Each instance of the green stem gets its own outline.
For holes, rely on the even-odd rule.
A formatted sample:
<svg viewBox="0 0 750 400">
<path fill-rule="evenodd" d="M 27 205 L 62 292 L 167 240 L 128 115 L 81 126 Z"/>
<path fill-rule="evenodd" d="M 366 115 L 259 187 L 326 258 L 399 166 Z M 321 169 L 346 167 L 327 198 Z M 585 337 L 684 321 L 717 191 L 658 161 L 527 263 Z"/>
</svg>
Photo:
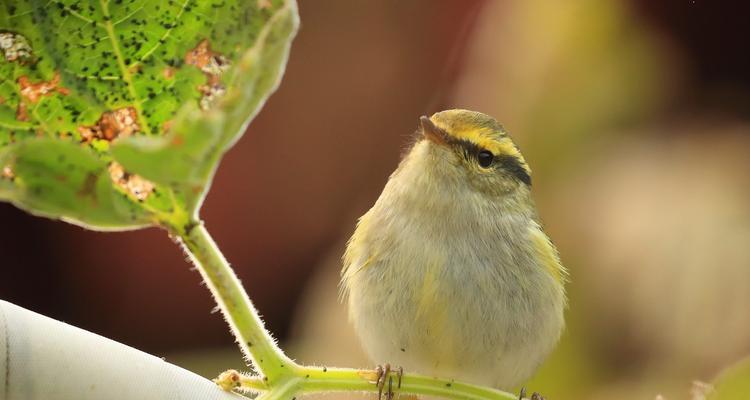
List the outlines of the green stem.
<svg viewBox="0 0 750 400">
<path fill-rule="evenodd" d="M 443 379 L 414 374 L 403 374 L 401 381 L 401 387 L 397 389 L 397 374 L 392 371 L 390 377 L 392 377 L 392 389 L 394 393 L 400 393 L 416 395 L 436 396 L 458 400 L 480 400 L 484 399 L 511 400 L 516 400 L 518 396 L 490 388 Z M 324 369 L 306 367 L 301 372 L 306 378 L 302 383 L 301 393 L 341 391 L 362 391 L 377 392 L 375 385 L 377 376 L 374 370 L 365 371 L 353 369 L 339 368 Z M 388 382 L 384 387 L 388 389 Z"/>
<path fill-rule="evenodd" d="M 197 221 L 182 225 L 168 222 L 170 232 L 178 238 L 201 274 L 229 324 L 242 350 L 262 376 L 241 376 L 235 371 L 229 371 L 216 380 L 223 387 L 263 393 L 257 399 L 270 400 L 288 400 L 299 394 L 320 392 L 363 391 L 378 393 L 376 385 L 377 376 L 375 371 L 338 368 L 300 366 L 286 356 L 266 330 L 256 310 L 230 266 L 201 222 Z M 391 372 L 394 393 L 434 396 L 457 400 L 515 400 L 517 396 L 494 389 L 443 379 L 413 374 L 404 374 L 399 389 L 396 374 Z"/>
<path fill-rule="evenodd" d="M 255 400 L 293 400 L 298 392 L 298 385 L 295 379 L 288 379 L 280 382 L 275 386 L 273 390 L 267 391 L 259 395 Z"/>
<path fill-rule="evenodd" d="M 180 227 L 171 227 L 170 231 L 179 239 L 206 283 L 230 327 L 243 353 L 269 382 L 273 382 L 288 374 L 287 370 L 296 368 L 296 364 L 285 355 L 265 328 L 259 315 L 234 272 L 203 225 L 200 220 Z"/>
<path fill-rule="evenodd" d="M 444 379 L 414 374 L 404 374 L 401 380 L 401 388 L 397 387 L 398 379 L 396 373 L 392 371 L 390 377 L 392 377 L 392 389 L 394 393 L 441 397 L 458 400 L 515 400 L 519 397 L 513 394 L 485 387 Z M 354 391 L 378 393 L 378 389 L 375 384 L 377 376 L 375 371 L 340 368 L 300 367 L 297 371 L 297 380 L 288 381 L 297 386 L 296 393 L 303 394 L 327 392 L 350 392 Z M 277 389 L 268 385 L 262 378 L 255 376 L 241 376 L 238 387 L 247 391 L 256 392 L 274 391 Z"/>
</svg>

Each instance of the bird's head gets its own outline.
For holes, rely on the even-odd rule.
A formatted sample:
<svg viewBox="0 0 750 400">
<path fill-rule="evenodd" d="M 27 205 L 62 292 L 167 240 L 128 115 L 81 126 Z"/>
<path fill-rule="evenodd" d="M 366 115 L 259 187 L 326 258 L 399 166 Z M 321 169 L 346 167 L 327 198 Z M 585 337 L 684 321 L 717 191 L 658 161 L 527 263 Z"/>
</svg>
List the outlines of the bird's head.
<svg viewBox="0 0 750 400">
<path fill-rule="evenodd" d="M 454 183 L 458 187 L 465 187 L 461 181 L 480 193 L 501 195 L 520 191 L 528 193 L 531 183 L 531 171 L 519 150 L 502 126 L 492 117 L 478 112 L 463 110 L 447 110 L 433 114 L 430 118 L 425 116 L 420 118 L 419 138 L 409 157 L 420 157 L 422 168 L 429 168 L 432 178 Z"/>
</svg>

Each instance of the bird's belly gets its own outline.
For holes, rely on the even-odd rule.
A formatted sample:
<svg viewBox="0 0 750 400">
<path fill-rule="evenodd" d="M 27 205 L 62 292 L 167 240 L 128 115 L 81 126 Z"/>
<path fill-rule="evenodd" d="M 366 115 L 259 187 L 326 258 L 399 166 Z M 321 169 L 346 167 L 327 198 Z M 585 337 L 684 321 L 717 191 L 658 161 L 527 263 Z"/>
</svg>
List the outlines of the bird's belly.
<svg viewBox="0 0 750 400">
<path fill-rule="evenodd" d="M 397 265 L 387 260 L 369 266 L 358 273 L 350 295 L 350 305 L 355 326 L 368 353 L 377 362 L 403 366 L 407 370 L 432 375 L 452 378 L 509 389 L 527 378 L 554 346 L 562 327 L 563 298 L 555 298 L 552 280 L 541 270 L 530 274 L 517 271 L 510 265 L 499 265 L 481 257 L 452 253 L 421 255 L 417 257 L 394 257 L 399 260 L 409 260 L 409 265 Z"/>
</svg>

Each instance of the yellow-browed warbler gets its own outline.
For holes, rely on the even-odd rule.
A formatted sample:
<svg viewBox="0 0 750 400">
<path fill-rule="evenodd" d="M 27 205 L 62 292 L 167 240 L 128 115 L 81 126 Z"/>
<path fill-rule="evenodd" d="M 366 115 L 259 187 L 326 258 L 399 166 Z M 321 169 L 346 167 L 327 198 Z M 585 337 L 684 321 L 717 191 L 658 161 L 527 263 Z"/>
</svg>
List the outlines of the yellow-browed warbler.
<svg viewBox="0 0 750 400">
<path fill-rule="evenodd" d="M 509 389 L 528 379 L 557 343 L 564 324 L 566 270 L 561 264 L 556 250 L 542 229 L 531 195 L 531 171 L 516 145 L 495 119 L 481 113 L 464 110 L 448 110 L 421 119 L 417 140 L 390 178 L 376 203 L 359 221 L 345 253 L 341 287 L 347 296 L 351 319 L 365 348 L 372 360 L 401 366 L 408 371 Z"/>
</svg>

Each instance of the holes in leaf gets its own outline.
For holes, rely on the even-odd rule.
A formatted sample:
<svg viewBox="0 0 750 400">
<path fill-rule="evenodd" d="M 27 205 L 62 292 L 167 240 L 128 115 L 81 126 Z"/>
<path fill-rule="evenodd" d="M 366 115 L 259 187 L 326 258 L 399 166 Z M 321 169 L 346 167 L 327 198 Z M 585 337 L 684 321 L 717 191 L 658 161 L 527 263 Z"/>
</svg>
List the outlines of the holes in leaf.
<svg viewBox="0 0 750 400">
<path fill-rule="evenodd" d="M 32 58 L 32 50 L 26 38 L 22 35 L 10 32 L 0 32 L 0 49 L 3 53 L 5 60 L 11 62 L 16 61 L 24 64 Z"/>
<path fill-rule="evenodd" d="M 55 72 L 55 74 L 51 80 L 47 81 L 41 81 L 36 83 L 32 83 L 27 76 L 20 76 L 17 81 L 19 85 L 22 98 L 32 103 L 37 103 L 42 97 L 51 95 L 55 93 L 59 93 L 63 95 L 69 95 L 69 89 L 59 86 L 60 80 L 60 76 L 59 72 Z"/>
<path fill-rule="evenodd" d="M 220 75 L 230 68 L 229 60 L 224 56 L 213 51 L 207 39 L 204 39 L 193 49 L 188 52 L 185 57 L 185 63 L 199 68 L 207 78 L 207 84 L 198 86 L 198 89 L 203 95 L 200 101 L 200 108 L 207 111 L 226 91 L 225 87 L 220 81 Z"/>
<path fill-rule="evenodd" d="M 153 183 L 135 174 L 131 174 L 125 171 L 121 164 L 114 161 L 109 164 L 108 169 L 111 179 L 118 187 L 134 197 L 139 201 L 143 201 L 147 199 L 149 195 L 153 192 L 155 187 Z"/>
<path fill-rule="evenodd" d="M 200 85 L 198 88 L 203 95 L 199 103 L 201 109 L 208 110 L 220 97 L 226 93 L 226 89 L 222 84 L 218 83 L 219 84 L 207 85 Z"/>
<path fill-rule="evenodd" d="M 95 125 L 77 127 L 83 142 L 89 143 L 95 139 L 101 139 L 111 141 L 119 137 L 124 137 L 132 135 L 140 131 L 140 127 L 137 122 L 137 115 L 136 110 L 132 107 L 126 107 L 103 113 Z"/>
<path fill-rule="evenodd" d="M 188 52 L 185 57 L 185 63 L 189 65 L 193 65 L 197 67 L 209 77 L 209 79 L 213 76 L 217 77 L 224 72 L 230 67 L 229 62 L 223 55 L 213 52 L 207 39 L 204 39 L 193 49 Z"/>
<path fill-rule="evenodd" d="M 10 181 L 14 180 L 15 176 L 15 175 L 10 165 L 7 165 L 2 168 L 2 172 L 0 175 L 3 179 L 12 180 Z"/>
</svg>

